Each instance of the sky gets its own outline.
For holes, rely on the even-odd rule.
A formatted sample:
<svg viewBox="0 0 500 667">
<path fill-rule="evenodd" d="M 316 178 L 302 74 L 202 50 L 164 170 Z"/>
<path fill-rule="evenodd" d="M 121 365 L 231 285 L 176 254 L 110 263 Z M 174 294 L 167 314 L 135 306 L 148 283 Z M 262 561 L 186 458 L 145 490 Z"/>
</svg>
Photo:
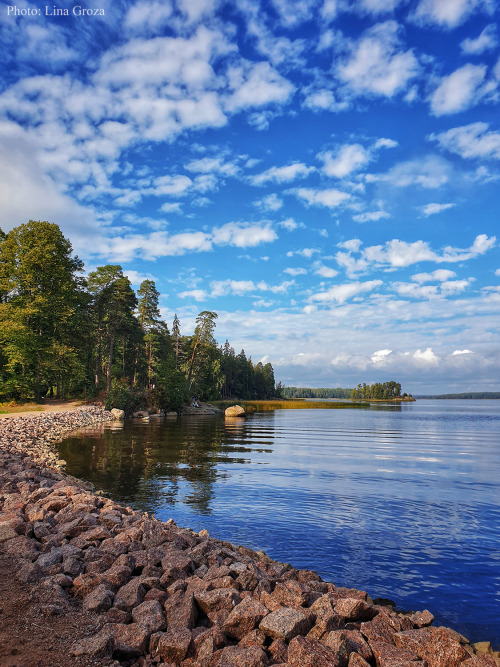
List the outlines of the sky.
<svg viewBox="0 0 500 667">
<path fill-rule="evenodd" d="M 199 311 L 217 311 L 216 339 L 246 353 L 255 362 L 272 363 L 277 379 L 287 386 L 336 387 L 396 379 L 409 394 L 500 390 L 500 48 L 499 3 L 495 0 L 218 0 L 95 0 L 82 6 L 61 0 L 49 5 L 21 1 L 14 5 L 0 5 L 0 226 L 5 232 L 31 219 L 57 222 L 89 272 L 106 264 L 120 264 L 136 290 L 144 279 L 153 279 L 161 295 L 161 313 L 169 325 L 177 312 L 183 333 L 191 334 Z"/>
</svg>

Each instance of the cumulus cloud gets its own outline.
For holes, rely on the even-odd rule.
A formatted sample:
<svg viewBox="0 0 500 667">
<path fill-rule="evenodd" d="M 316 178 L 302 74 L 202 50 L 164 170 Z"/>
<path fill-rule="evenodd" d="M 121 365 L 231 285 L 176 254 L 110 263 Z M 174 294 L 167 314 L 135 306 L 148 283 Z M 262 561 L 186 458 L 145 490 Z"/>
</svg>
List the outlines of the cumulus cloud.
<svg viewBox="0 0 500 667">
<path fill-rule="evenodd" d="M 420 209 L 422 213 L 426 218 L 432 215 L 438 214 L 445 210 L 447 210 L 454 207 L 456 205 L 453 203 L 440 204 L 438 203 L 431 203 L 421 207 Z"/>
<path fill-rule="evenodd" d="M 320 262 L 314 264 L 314 270 L 315 274 L 319 275 L 325 278 L 332 278 L 338 275 L 338 271 L 330 267 L 326 266 Z"/>
<path fill-rule="evenodd" d="M 470 248 L 463 249 L 446 246 L 440 254 L 431 249 L 428 242 L 420 240 L 413 242 L 407 242 L 397 239 L 393 239 L 382 245 L 370 246 L 363 248 L 356 244 L 346 252 L 338 252 L 335 257 L 338 264 L 344 268 L 349 276 L 365 272 L 371 267 L 388 268 L 403 268 L 424 261 L 439 263 L 453 263 L 468 260 L 482 255 L 495 246 L 497 237 L 482 234 L 477 236 Z M 437 279 L 439 274 L 416 274 L 425 276 L 430 275 Z M 415 292 L 415 287 L 406 288 Z M 358 253 L 360 257 L 355 257 L 352 253 Z"/>
<path fill-rule="evenodd" d="M 323 171 L 326 175 L 338 178 L 343 178 L 353 172 L 358 170 L 365 165 L 371 160 L 371 153 L 359 144 L 346 145 L 341 146 L 335 155 L 330 151 L 318 154 L 318 157 L 324 162 Z"/>
<path fill-rule="evenodd" d="M 385 211 L 380 210 L 376 211 L 362 213 L 353 215 L 353 220 L 360 223 L 371 222 L 376 222 L 382 219 L 390 218 L 390 214 Z"/>
<path fill-rule="evenodd" d="M 390 349 L 383 349 L 375 352 L 371 355 L 371 359 L 373 363 L 378 364 L 383 363 L 381 362 L 387 361 L 388 356 L 392 354 L 392 350 Z"/>
<path fill-rule="evenodd" d="M 443 148 L 459 155 L 464 158 L 473 158 L 500 159 L 500 132 L 490 131 L 489 124 L 482 122 L 471 123 L 471 124 L 454 128 L 441 133 L 433 134 L 429 135 L 429 139 L 438 142 Z"/>
<path fill-rule="evenodd" d="M 290 191 L 298 197 L 309 205 L 322 206 L 329 208 L 336 208 L 351 198 L 351 195 L 334 188 L 321 190 L 309 188 L 300 188 Z"/>
<path fill-rule="evenodd" d="M 461 42 L 462 51 L 466 54 L 478 55 L 497 47 L 498 43 L 495 24 L 490 24 L 485 28 L 477 38 L 467 38 Z"/>
<path fill-rule="evenodd" d="M 413 19 L 420 24 L 432 24 L 449 29 L 453 29 L 462 23 L 474 12 L 488 7 L 488 3 L 481 0 L 420 0 L 420 1 L 413 15 Z"/>
<path fill-rule="evenodd" d="M 416 361 L 420 363 L 432 365 L 436 365 L 439 363 L 439 359 L 437 355 L 433 351 L 430 346 L 423 351 L 419 349 L 414 352 L 413 357 Z"/>
<path fill-rule="evenodd" d="M 233 112 L 271 104 L 284 104 L 294 92 L 295 88 L 293 84 L 282 76 L 267 62 L 254 63 L 246 62 L 232 68 L 228 71 L 229 85 L 234 91 L 225 97 L 224 106 L 227 111 Z"/>
<path fill-rule="evenodd" d="M 390 97 L 405 89 L 409 81 L 417 75 L 419 71 L 418 61 L 411 50 L 404 51 L 398 35 L 400 28 L 394 20 L 372 26 L 357 42 L 351 44 L 350 55 L 337 66 L 337 74 L 340 80 L 344 83 L 355 93 L 361 95 L 372 95 Z"/>
<path fill-rule="evenodd" d="M 466 110 L 471 106 L 477 104 L 488 90 L 483 87 L 486 71 L 486 67 L 482 65 L 477 65 L 467 64 L 442 79 L 439 85 L 430 97 L 431 110 L 434 115 L 438 116 L 451 114 Z"/>
<path fill-rule="evenodd" d="M 464 349 L 460 350 L 454 350 L 454 353 L 453 351 L 452 356 L 462 355 L 473 354 L 473 353 L 471 350 L 467 349 Z"/>
<path fill-rule="evenodd" d="M 444 269 L 438 269 L 430 273 L 421 273 L 415 274 L 411 276 L 412 280 L 421 283 L 436 281 L 443 282 L 455 277 L 456 273 L 450 270 Z"/>
<path fill-rule="evenodd" d="M 405 187 L 417 185 L 426 189 L 435 189 L 439 188 L 451 180 L 451 165 L 443 159 L 434 155 L 429 155 L 422 158 L 403 162 L 397 164 L 384 174 L 367 174 L 365 178 L 366 182 L 384 182 L 396 187 Z"/>
<path fill-rule="evenodd" d="M 225 224 L 218 228 L 214 228 L 212 234 L 214 243 L 222 245 L 230 245 L 242 248 L 256 246 L 264 242 L 272 242 L 278 238 L 276 233 L 269 224 L 258 224 L 230 222 Z"/>
<path fill-rule="evenodd" d="M 350 299 L 364 292 L 370 292 L 383 284 L 382 280 L 371 280 L 373 281 L 347 283 L 332 286 L 328 290 L 314 294 L 308 299 L 312 302 L 329 303 L 334 302 L 341 304 Z"/>
<path fill-rule="evenodd" d="M 305 164 L 298 162 L 281 167 L 272 167 L 261 173 L 250 178 L 250 182 L 254 185 L 262 185 L 268 182 L 284 183 L 308 176 L 310 173 L 315 171 L 314 167 L 307 167 Z"/>
<path fill-rule="evenodd" d="M 255 205 L 263 210 L 274 211 L 280 210 L 283 206 L 283 200 L 279 196 L 273 193 L 255 202 Z"/>
</svg>

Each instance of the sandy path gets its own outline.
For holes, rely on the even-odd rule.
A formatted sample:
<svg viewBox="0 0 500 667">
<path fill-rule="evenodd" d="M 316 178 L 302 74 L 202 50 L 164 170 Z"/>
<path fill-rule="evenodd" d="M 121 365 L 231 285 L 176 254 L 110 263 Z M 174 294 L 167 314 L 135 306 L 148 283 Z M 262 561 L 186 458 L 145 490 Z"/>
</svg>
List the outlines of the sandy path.
<svg viewBox="0 0 500 667">
<path fill-rule="evenodd" d="M 0 418 L 8 418 L 28 415 L 39 412 L 60 412 L 74 409 L 84 404 L 82 400 L 68 400 L 48 399 L 42 404 L 33 404 L 33 409 L 20 412 L 4 413 L 0 413 Z"/>
</svg>

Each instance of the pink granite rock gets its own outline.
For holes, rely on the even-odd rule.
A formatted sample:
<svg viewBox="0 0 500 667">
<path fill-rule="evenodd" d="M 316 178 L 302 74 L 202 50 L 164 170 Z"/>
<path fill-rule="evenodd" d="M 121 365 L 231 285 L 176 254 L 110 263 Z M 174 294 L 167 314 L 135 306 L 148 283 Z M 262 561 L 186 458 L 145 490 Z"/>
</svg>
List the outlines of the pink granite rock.
<svg viewBox="0 0 500 667">
<path fill-rule="evenodd" d="M 427 662 L 429 667 L 458 667 L 459 664 L 469 657 L 468 653 L 465 651 L 459 642 L 451 638 L 446 631 L 441 628 L 434 628 L 429 627 L 416 630 L 412 630 L 394 634 L 394 643 L 399 647 L 404 648 L 412 652 Z"/>
<path fill-rule="evenodd" d="M 347 620 L 357 620 L 364 621 L 372 619 L 377 614 L 377 610 L 371 605 L 362 600 L 354 598 L 345 598 L 340 600 L 335 604 L 334 609 L 335 613 Z"/>
<path fill-rule="evenodd" d="M 178 664 L 186 657 L 189 650 L 192 645 L 192 636 L 190 631 L 186 628 L 182 629 L 175 629 L 169 630 L 161 636 L 158 642 L 156 653 L 163 661 Z"/>
<path fill-rule="evenodd" d="M 302 636 L 296 636 L 290 643 L 288 649 L 288 664 L 292 667 L 340 667 L 340 660 L 333 650 L 316 640 L 307 638 Z"/>
<path fill-rule="evenodd" d="M 265 617 L 260 623 L 259 627 L 265 634 L 274 639 L 281 639 L 289 641 L 298 635 L 305 635 L 310 629 L 312 625 L 311 616 L 299 609 L 283 607 Z"/>
<path fill-rule="evenodd" d="M 154 600 L 150 600 L 144 602 L 136 607 L 132 611 L 132 617 L 134 622 L 146 628 L 150 635 L 151 634 L 163 630 L 167 627 L 167 620 L 165 615 L 159 602 Z"/>
<path fill-rule="evenodd" d="M 269 613 L 266 607 L 257 601 L 251 598 L 246 598 L 236 606 L 232 610 L 222 627 L 223 630 L 227 635 L 236 639 L 242 639 L 242 637 L 255 628 L 265 616 Z"/>
</svg>

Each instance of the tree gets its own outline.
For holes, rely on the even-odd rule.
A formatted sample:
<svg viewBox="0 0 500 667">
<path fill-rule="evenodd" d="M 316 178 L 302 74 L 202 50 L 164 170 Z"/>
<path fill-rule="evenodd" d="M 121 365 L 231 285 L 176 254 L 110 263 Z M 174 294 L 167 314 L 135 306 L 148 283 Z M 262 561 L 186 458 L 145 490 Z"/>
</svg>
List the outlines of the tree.
<svg viewBox="0 0 500 667">
<path fill-rule="evenodd" d="M 181 358 L 181 340 L 180 321 L 175 313 L 172 328 L 172 337 L 174 344 L 176 368 L 178 369 Z"/>
<path fill-rule="evenodd" d="M 194 379 L 202 366 L 200 362 L 204 356 L 206 356 L 210 349 L 216 348 L 216 343 L 213 334 L 216 325 L 215 322 L 218 316 L 215 312 L 209 311 L 203 311 L 196 317 L 196 326 L 193 338 L 194 342 L 188 368 L 187 379 L 189 389 L 191 390 Z"/>
<path fill-rule="evenodd" d="M 93 308 L 96 332 L 95 373 L 95 387 L 99 389 L 102 370 L 102 360 L 103 340 L 105 340 L 107 350 L 105 363 L 106 385 L 106 391 L 110 392 L 113 356 L 117 333 L 123 333 L 131 330 L 133 326 L 134 310 L 137 304 L 137 300 L 128 278 L 123 275 L 121 265 L 107 265 L 98 268 L 89 275 L 88 281 L 89 289 L 93 297 Z"/>
<path fill-rule="evenodd" d="M 9 374 L 8 384 L 15 396 L 26 397 L 33 395 L 37 400 L 54 382 L 54 367 L 51 361 L 54 352 L 60 352 L 65 345 L 64 356 L 71 357 L 73 361 L 66 375 L 66 386 L 70 383 L 77 368 L 81 370 L 82 352 L 74 346 L 78 324 L 83 325 L 83 314 L 85 303 L 82 278 L 77 275 L 83 268 L 83 264 L 77 257 L 73 257 L 71 243 L 65 238 L 57 225 L 46 221 L 31 221 L 15 228 L 0 242 L 0 338 Z"/>
<path fill-rule="evenodd" d="M 157 361 L 156 355 L 159 339 L 165 332 L 168 336 L 168 329 L 166 324 L 162 322 L 160 326 L 159 294 L 154 282 L 150 280 L 146 280 L 141 283 L 138 293 L 139 300 L 138 307 L 139 323 L 144 333 L 145 353 L 147 368 L 147 386 L 150 387 L 152 383 L 153 369 Z"/>
</svg>

